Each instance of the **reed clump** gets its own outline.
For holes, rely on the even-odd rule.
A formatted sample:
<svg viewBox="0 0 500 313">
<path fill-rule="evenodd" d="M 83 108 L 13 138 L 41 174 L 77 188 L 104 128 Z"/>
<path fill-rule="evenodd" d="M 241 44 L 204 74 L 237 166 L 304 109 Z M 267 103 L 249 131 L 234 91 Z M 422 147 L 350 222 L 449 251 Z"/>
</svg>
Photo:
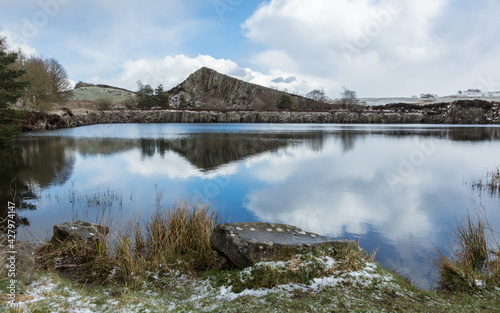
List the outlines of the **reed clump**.
<svg viewBox="0 0 500 313">
<path fill-rule="evenodd" d="M 485 191 L 492 196 L 500 196 L 500 166 L 492 170 L 488 170 L 484 176 L 480 180 L 472 182 L 472 189 L 480 192 Z"/>
<path fill-rule="evenodd" d="M 122 229 L 114 230 L 111 235 L 92 242 L 71 241 L 58 243 L 50 242 L 39 249 L 41 267 L 54 269 L 72 267 L 85 267 L 85 280 L 94 283 L 103 284 L 113 281 L 121 282 L 133 286 L 134 282 L 139 284 L 150 276 L 167 276 L 171 272 L 195 272 L 214 268 L 222 262 L 221 258 L 210 248 L 210 238 L 214 227 L 222 222 L 222 215 L 220 211 L 213 208 L 208 204 L 189 202 L 179 202 L 171 208 L 158 207 L 156 212 L 143 221 L 131 222 Z"/>
<path fill-rule="evenodd" d="M 500 246 L 495 237 L 495 232 L 490 228 L 486 217 L 478 212 L 474 216 L 469 212 L 466 218 L 461 221 L 457 220 L 457 224 L 452 230 L 451 235 L 455 242 L 449 245 L 452 252 L 450 258 L 441 251 L 437 250 L 437 257 L 435 264 L 440 274 L 439 287 L 446 291 L 450 291 L 467 292 L 476 290 L 479 288 L 492 288 L 500 286 Z"/>
</svg>

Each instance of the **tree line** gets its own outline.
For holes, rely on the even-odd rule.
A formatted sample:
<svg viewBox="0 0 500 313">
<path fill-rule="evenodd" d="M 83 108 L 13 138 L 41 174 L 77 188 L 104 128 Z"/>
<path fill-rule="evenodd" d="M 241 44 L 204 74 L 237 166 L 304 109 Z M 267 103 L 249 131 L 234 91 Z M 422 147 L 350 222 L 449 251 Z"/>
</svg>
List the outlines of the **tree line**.
<svg viewBox="0 0 500 313">
<path fill-rule="evenodd" d="M 72 88 L 66 71 L 62 65 L 55 59 L 36 56 L 27 56 L 20 50 L 16 52 L 9 51 L 5 38 L 0 38 L 0 145 L 2 145 L 10 139 L 21 132 L 21 125 L 26 115 L 26 111 L 8 109 L 12 104 L 20 103 L 23 108 L 40 108 L 43 104 L 57 102 L 63 99 L 64 93 Z"/>
<path fill-rule="evenodd" d="M 19 101 L 23 108 L 38 108 L 44 104 L 61 101 L 64 96 L 64 92 L 71 89 L 71 85 L 66 70 L 56 59 L 37 56 L 28 56 L 20 50 L 16 52 L 10 52 L 4 38 L 0 38 L 0 109 L 6 109 L 10 104 L 14 104 Z"/>
<path fill-rule="evenodd" d="M 356 92 L 343 86 L 343 90 L 340 94 L 340 99 L 330 100 L 323 89 L 316 89 L 309 92 L 305 95 L 305 98 L 315 101 L 317 103 L 311 104 L 306 108 L 301 108 L 312 110 L 336 109 L 359 110 L 363 104 L 363 103 L 357 96 Z M 282 93 L 276 102 L 276 109 L 281 110 L 290 110 L 297 109 L 296 105 L 294 105 L 293 98 L 289 93 Z"/>
</svg>

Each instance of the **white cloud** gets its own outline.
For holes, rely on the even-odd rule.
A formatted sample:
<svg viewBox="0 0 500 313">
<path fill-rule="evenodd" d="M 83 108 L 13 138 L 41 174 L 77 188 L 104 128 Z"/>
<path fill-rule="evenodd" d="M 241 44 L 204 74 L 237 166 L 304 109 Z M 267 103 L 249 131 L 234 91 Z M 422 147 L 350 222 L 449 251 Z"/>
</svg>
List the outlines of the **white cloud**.
<svg viewBox="0 0 500 313">
<path fill-rule="evenodd" d="M 270 185 L 249 192 L 246 208 L 254 214 L 259 220 L 277 222 L 294 225 L 325 235 L 339 235 L 344 231 L 359 235 L 369 224 L 389 239 L 397 240 L 406 236 L 414 236 L 420 238 L 431 232 L 434 226 L 428 211 L 422 209 L 422 190 L 414 186 L 421 186 L 428 177 L 416 173 L 412 179 L 406 179 L 398 193 L 392 193 L 385 180 L 384 174 L 387 168 L 392 168 L 393 164 L 387 161 L 388 156 L 396 151 L 387 151 L 381 156 L 373 156 L 369 162 L 364 161 L 367 155 L 382 143 L 375 138 L 371 143 L 358 142 L 355 153 L 343 155 L 343 142 L 339 140 L 328 140 L 323 143 L 322 149 L 317 152 L 305 149 L 303 145 L 286 147 L 277 153 L 246 161 L 247 165 L 252 167 L 252 176 L 259 181 L 266 182 Z M 403 148 L 411 152 L 414 147 L 409 145 Z M 281 201 L 279 206 L 274 205 L 277 198 Z"/>
<path fill-rule="evenodd" d="M 173 179 L 184 180 L 192 178 L 213 179 L 224 177 L 229 177 L 238 171 L 239 166 L 236 164 L 230 164 L 205 172 L 195 167 L 184 158 L 175 153 L 170 151 L 166 152 L 164 156 L 155 155 L 139 162 L 137 160 L 141 159 L 141 151 L 135 150 L 122 156 L 123 159 L 127 165 L 128 174 L 137 174 L 148 177 L 161 175 Z"/>
<path fill-rule="evenodd" d="M 45 2 L 60 3 L 56 13 L 50 15 L 38 1 L 30 4 L 19 1 L 6 4 L 0 15 L 5 24 L 1 27 L 18 36 L 9 40 L 36 54 L 35 46 L 40 54 L 60 60 L 72 79 L 111 84 L 135 90 L 137 79 L 152 84 L 162 83 L 167 87 L 173 87 L 201 66 L 208 66 L 229 75 L 254 83 L 304 94 L 313 89 L 323 88 L 332 99 L 338 97 L 342 86 L 356 90 L 361 97 L 408 96 L 429 93 L 442 95 L 454 93 L 459 89 L 477 88 L 490 91 L 500 90 L 500 67 L 498 38 L 500 34 L 500 21 L 497 16 L 500 9 L 500 2 L 492 0 L 424 0 L 420 1 L 406 0 L 274 0 L 264 1 L 252 13 L 245 5 L 234 7 L 234 15 L 222 24 L 211 1 L 152 0 L 147 3 L 91 0 L 84 2 L 61 0 L 46 0 Z M 49 17 L 38 29 L 34 38 L 22 38 L 24 24 L 44 15 Z M 240 30 L 232 17 L 248 15 Z"/>
<path fill-rule="evenodd" d="M 162 59 L 150 59 L 130 60 L 125 62 L 121 65 L 122 71 L 115 77 L 108 79 L 97 76 L 92 78 L 90 82 L 95 83 L 103 83 L 133 90 L 137 89 L 137 81 L 155 86 L 162 83 L 166 88 L 172 88 L 186 79 L 189 75 L 202 67 L 208 67 L 224 74 L 228 75 L 253 83 L 280 89 L 286 88 L 290 91 L 299 90 L 299 87 L 304 85 L 310 88 L 309 84 L 302 81 L 288 79 L 278 83 L 271 82 L 279 77 L 292 77 L 288 72 L 277 70 L 273 70 L 266 74 L 240 67 L 236 62 L 228 59 L 217 59 L 208 55 L 199 55 L 193 58 L 183 55 L 178 55 L 174 56 L 167 56 Z"/>
<path fill-rule="evenodd" d="M 499 4 L 489 0 L 483 0 L 474 5 L 474 9 L 462 7 L 468 3 L 445 0 L 426 0 L 422 1 L 400 0 L 340 0 L 336 1 L 324 0 L 309 1 L 303 0 L 273 0 L 264 4 L 242 24 L 248 39 L 266 47 L 252 58 L 256 66 L 281 70 L 308 81 L 310 85 L 321 85 L 332 97 L 336 97 L 342 85 L 357 90 L 361 96 L 408 96 L 424 92 L 439 93 L 454 93 L 458 89 L 477 84 L 479 77 L 494 73 L 491 66 L 497 69 L 500 65 L 496 56 L 500 50 L 491 40 L 488 49 L 483 38 L 492 37 L 491 33 L 498 35 L 500 26 L 494 12 L 498 12 Z M 463 31 L 463 36 L 456 36 L 454 29 Z M 478 22 L 483 28 L 471 27 Z M 480 48 L 478 41 L 486 48 Z"/>
<path fill-rule="evenodd" d="M 0 30 L 0 37 L 4 37 L 6 40 L 7 45 L 9 50 L 12 51 L 16 51 L 16 52 L 20 50 L 25 54 L 28 56 L 37 56 L 39 55 L 35 48 L 33 48 L 27 44 L 22 42 L 16 38 L 13 34 L 6 30 Z"/>
</svg>

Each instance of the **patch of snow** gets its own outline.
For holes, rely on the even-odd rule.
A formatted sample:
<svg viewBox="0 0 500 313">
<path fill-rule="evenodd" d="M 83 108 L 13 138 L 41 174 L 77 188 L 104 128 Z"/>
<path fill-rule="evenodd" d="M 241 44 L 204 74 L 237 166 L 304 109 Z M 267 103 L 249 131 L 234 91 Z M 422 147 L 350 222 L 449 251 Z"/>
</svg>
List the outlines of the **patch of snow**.
<svg viewBox="0 0 500 313">
<path fill-rule="evenodd" d="M 270 294 L 283 292 L 288 293 L 296 290 L 304 292 L 318 292 L 328 287 L 335 287 L 348 282 L 366 286 L 378 281 L 383 286 L 391 288 L 398 289 L 398 285 L 388 283 L 393 280 L 393 276 L 382 276 L 374 272 L 376 269 L 376 265 L 372 263 L 367 263 L 365 267 L 359 271 L 345 273 L 339 276 L 335 275 L 320 278 L 316 278 L 308 285 L 293 283 L 278 286 L 268 289 L 263 288 L 257 289 L 246 289 L 239 293 L 232 292 L 232 286 L 228 287 L 224 286 L 214 289 L 209 281 L 205 281 L 201 291 L 201 295 L 192 297 L 191 300 L 204 298 L 215 291 L 217 299 L 232 301 L 242 296 L 250 296 L 258 298 L 264 297 Z M 260 266 L 264 265 L 271 266 L 278 268 L 286 266 L 284 262 L 260 262 L 254 266 Z M 336 264 L 335 260 L 332 258 L 325 257 L 324 264 L 330 267 Z M 241 272 L 246 274 L 251 273 L 251 267 Z"/>
</svg>

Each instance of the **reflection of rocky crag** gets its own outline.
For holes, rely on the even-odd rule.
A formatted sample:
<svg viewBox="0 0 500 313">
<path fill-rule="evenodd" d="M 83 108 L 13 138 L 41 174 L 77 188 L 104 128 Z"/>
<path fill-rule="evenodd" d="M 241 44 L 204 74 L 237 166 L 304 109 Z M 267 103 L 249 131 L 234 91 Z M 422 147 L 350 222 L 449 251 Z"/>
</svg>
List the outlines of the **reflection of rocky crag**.
<svg viewBox="0 0 500 313">
<path fill-rule="evenodd" d="M 233 162 L 255 155 L 275 150 L 279 148 L 287 145 L 287 141 L 273 140 L 270 135 L 259 135 L 255 134 L 249 135 L 221 133 L 223 134 L 198 134 L 194 136 L 169 141 L 161 139 L 141 139 L 142 154 L 151 157 L 156 153 L 163 155 L 167 149 L 173 151 L 185 158 L 196 167 L 202 170 L 212 170 Z"/>
<path fill-rule="evenodd" d="M 172 104 L 176 107 L 182 106 L 190 108 L 232 109 L 233 110 L 266 110 L 275 108 L 276 101 L 284 92 L 279 91 L 262 86 L 250 83 L 220 73 L 208 68 L 204 67 L 189 76 L 186 80 L 168 92 L 172 97 Z M 291 94 L 296 109 L 308 109 L 326 107 L 324 104 L 301 96 Z M 182 94 L 186 103 L 181 104 L 180 100 Z"/>
</svg>

